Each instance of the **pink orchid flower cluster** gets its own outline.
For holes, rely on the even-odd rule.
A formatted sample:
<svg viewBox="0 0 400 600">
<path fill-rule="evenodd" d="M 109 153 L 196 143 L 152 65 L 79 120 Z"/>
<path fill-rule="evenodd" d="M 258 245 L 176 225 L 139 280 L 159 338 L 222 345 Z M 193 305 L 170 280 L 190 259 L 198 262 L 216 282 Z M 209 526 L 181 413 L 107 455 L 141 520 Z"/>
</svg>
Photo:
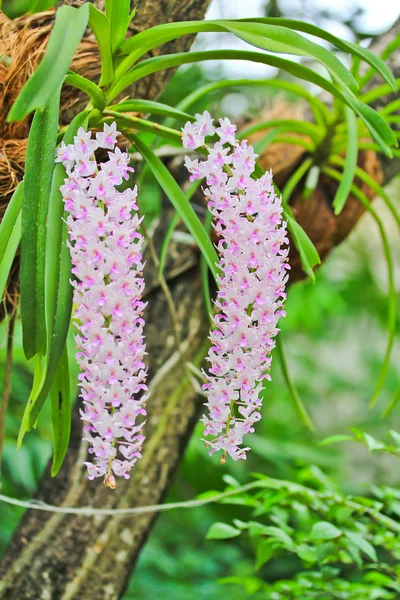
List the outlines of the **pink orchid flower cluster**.
<svg viewBox="0 0 400 600">
<path fill-rule="evenodd" d="M 249 448 L 242 446 L 244 435 L 254 431 L 254 425 L 261 417 L 263 379 L 270 379 L 271 352 L 275 345 L 274 338 L 278 334 L 277 322 L 284 313 L 285 285 L 288 277 L 286 223 L 282 221 L 282 200 L 276 196 L 272 181 L 272 174 L 268 172 L 258 179 L 254 178 L 256 154 L 246 140 L 238 141 L 236 137 L 236 126 L 226 118 L 220 120 L 220 127 L 215 127 L 209 112 L 197 116 L 194 123 L 187 122 L 182 131 L 183 146 L 192 151 L 204 145 L 206 136 L 216 135 L 219 139 L 211 146 L 207 146 L 207 160 L 185 158 L 186 167 L 191 174 L 190 180 L 205 179 L 207 186 L 204 192 L 214 219 L 214 227 L 219 239 L 217 248 L 220 256 L 217 299 L 215 303 L 217 310 L 210 335 L 211 345 L 208 356 L 210 367 L 203 388 L 207 395 L 206 405 L 209 414 L 203 416 L 206 436 L 212 436 L 212 440 L 204 440 L 211 448 L 210 454 L 222 450 L 221 462 L 225 462 L 227 453 L 235 460 L 244 459 Z"/>
<path fill-rule="evenodd" d="M 55 159 L 66 167 L 67 175 L 61 190 L 68 217 L 69 244 L 73 266 L 74 303 L 77 307 L 73 318 L 79 333 L 75 337 L 77 348 L 77 360 L 81 368 L 80 385 L 84 408 L 81 412 L 90 452 L 93 456 L 93 462 L 86 462 L 89 479 L 104 477 L 106 486 L 115 487 L 115 476 L 129 477 L 129 473 L 140 455 L 144 437 L 142 432 L 147 397 L 146 368 L 143 361 L 145 353 L 142 313 L 145 307 L 142 297 L 144 288 L 142 255 L 141 250 L 143 238 L 139 231 L 141 221 L 137 213 L 137 188 L 120 191 L 116 189 L 129 175 L 129 156 L 115 147 L 118 132 L 114 123 L 92 137 L 92 133 L 80 128 L 71 145 L 62 144 Z M 98 148 L 110 150 L 107 161 L 98 164 L 94 154 Z"/>
</svg>

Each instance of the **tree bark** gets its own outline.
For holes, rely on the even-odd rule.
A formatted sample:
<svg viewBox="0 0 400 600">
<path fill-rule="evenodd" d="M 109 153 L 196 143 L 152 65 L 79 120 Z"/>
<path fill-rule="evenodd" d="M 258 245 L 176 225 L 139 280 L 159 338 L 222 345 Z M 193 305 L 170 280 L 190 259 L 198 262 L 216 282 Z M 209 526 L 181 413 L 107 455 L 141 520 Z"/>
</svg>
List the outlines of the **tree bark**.
<svg viewBox="0 0 400 600">
<path fill-rule="evenodd" d="M 151 395 L 148 406 L 148 417 L 143 457 L 137 464 L 129 481 L 119 482 L 115 491 L 104 488 L 97 482 L 88 482 L 82 466 L 87 450 L 82 444 L 79 420 L 75 419 L 71 444 L 65 464 L 56 478 L 51 480 L 49 468 L 41 481 L 37 498 L 50 504 L 120 508 L 156 504 L 162 501 L 172 481 L 193 428 L 202 400 L 183 366 L 183 360 L 200 366 L 207 350 L 208 319 L 203 308 L 197 249 L 174 244 L 168 271 L 168 280 L 182 329 L 180 352 L 175 345 L 173 327 L 166 300 L 157 283 L 156 269 L 148 256 L 146 268 L 147 296 L 146 323 L 147 349 L 149 356 L 149 382 Z M 131 517 L 87 517 L 48 513 L 28 510 L 15 533 L 1 567 L 0 600 L 116 600 L 121 597 L 131 571 L 155 519 L 154 513 Z M 330 203 L 334 192 L 332 182 L 323 177 L 312 199 L 301 204 L 294 196 L 294 207 L 301 223 L 315 243 L 324 245 L 323 257 L 347 235 L 361 214 L 348 207 L 340 223 L 333 215 Z M 143 7 L 163 6 L 162 19 L 168 6 L 178 6 L 188 14 L 193 6 L 201 13 L 203 5 L 200 1 L 155 2 L 142 2 Z M 374 161 L 370 170 L 379 179 L 380 170 L 384 181 L 392 167 L 368 154 L 360 154 L 360 163 Z M 156 243 L 161 241 L 166 219 L 165 215 L 152 236 Z M 292 255 L 292 281 L 300 277 L 301 272 L 297 258 Z M 283 179 L 287 179 L 298 164 L 298 158 L 285 167 Z"/>
</svg>

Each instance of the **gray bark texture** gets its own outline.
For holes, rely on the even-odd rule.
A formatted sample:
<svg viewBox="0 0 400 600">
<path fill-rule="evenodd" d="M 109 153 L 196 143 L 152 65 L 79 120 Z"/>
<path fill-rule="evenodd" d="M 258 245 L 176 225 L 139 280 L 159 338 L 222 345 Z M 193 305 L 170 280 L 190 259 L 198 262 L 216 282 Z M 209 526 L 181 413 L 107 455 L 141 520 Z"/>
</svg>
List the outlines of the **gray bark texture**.
<svg viewBox="0 0 400 600">
<path fill-rule="evenodd" d="M 129 481 L 118 482 L 117 490 L 105 489 L 98 481 L 88 482 L 82 465 L 86 450 L 81 441 L 81 427 L 76 414 L 70 448 L 66 461 L 57 477 L 51 480 L 49 468 L 43 477 L 36 498 L 54 505 L 121 508 L 156 504 L 162 501 L 173 479 L 203 401 L 184 365 L 187 360 L 200 367 L 207 351 L 207 333 L 209 325 L 203 303 L 196 248 L 173 244 L 167 271 L 167 278 L 182 329 L 180 350 L 176 347 L 172 321 L 165 294 L 158 284 L 155 266 L 147 255 L 146 278 L 148 307 L 146 311 L 146 338 L 149 361 L 149 384 L 151 395 L 148 405 L 148 416 L 143 457 L 137 464 Z M 79 516 L 47 513 L 28 510 L 15 533 L 0 568 L 0 600 L 116 600 L 121 597 L 131 572 L 155 519 L 154 513 L 133 517 L 120 516 L 91 518 Z M 350 232 L 361 213 L 349 210 L 347 225 L 333 216 L 330 202 L 334 193 L 334 183 L 323 178 L 311 200 L 296 204 L 296 195 L 293 201 L 297 216 L 315 243 L 320 244 L 323 257 Z M 138 18 L 143 27 L 174 19 L 202 18 L 208 3 L 201 0 L 142 0 L 138 5 Z M 359 161 L 364 165 L 371 163 L 370 171 L 378 180 L 381 170 L 385 181 L 388 165 L 374 156 L 363 154 Z M 155 245 L 159 247 L 169 216 L 167 212 L 152 233 Z M 281 170 L 281 182 L 289 177 L 299 163 L 299 156 Z M 292 259 L 292 281 L 301 277 L 298 259 L 293 252 Z M 279 172 L 279 157 L 269 159 L 269 164 Z M 166 80 L 162 79 L 153 89 L 161 89 Z M 395 37 L 397 25 L 388 35 L 390 40 Z M 170 44 L 169 52 L 178 47 Z"/>
</svg>

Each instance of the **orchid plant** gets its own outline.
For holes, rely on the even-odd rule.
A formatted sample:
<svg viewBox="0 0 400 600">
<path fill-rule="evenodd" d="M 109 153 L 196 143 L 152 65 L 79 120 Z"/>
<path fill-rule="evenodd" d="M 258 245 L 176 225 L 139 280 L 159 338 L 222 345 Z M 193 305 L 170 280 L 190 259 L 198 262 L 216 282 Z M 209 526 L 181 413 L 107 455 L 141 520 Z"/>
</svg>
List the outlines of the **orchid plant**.
<svg viewBox="0 0 400 600">
<path fill-rule="evenodd" d="M 204 384 L 208 414 L 203 419 L 211 451 L 222 450 L 222 463 L 228 455 L 234 459 L 246 458 L 243 439 L 260 417 L 262 380 L 267 378 L 279 317 L 284 315 L 285 284 L 288 276 L 288 229 L 306 275 L 314 281 L 314 269 L 320 262 L 317 250 L 292 213 L 289 200 L 296 185 L 306 177 L 308 187 L 315 185 L 320 171 L 339 181 L 333 207 L 339 215 L 351 191 L 379 219 L 355 182 L 355 176 L 380 191 L 379 185 L 357 166 L 358 150 L 369 147 L 390 157 L 399 155 L 396 137 L 388 122 L 389 108 L 382 115 L 369 106 L 376 96 L 363 90 L 374 73 L 384 80 L 380 93 L 398 89 L 387 64 L 363 47 L 336 37 L 310 23 L 280 18 L 267 18 L 168 23 L 128 36 L 129 26 L 135 15 L 128 0 L 106 1 L 104 13 L 91 4 L 59 7 L 46 52 L 34 75 L 26 83 L 8 115 L 8 121 L 21 121 L 33 114 L 28 143 L 25 176 L 12 197 L 0 226 L 0 296 L 4 291 L 17 249 L 21 242 L 21 317 L 25 357 L 35 362 L 34 381 L 21 426 L 18 445 L 33 427 L 48 396 L 53 398 L 54 453 L 53 474 L 57 474 L 67 450 L 71 420 L 69 376 L 66 340 L 73 316 L 83 407 L 81 413 L 94 462 L 87 463 L 89 478 L 104 477 L 106 485 L 115 488 L 115 476 L 126 476 L 140 456 L 147 396 L 143 312 L 142 216 L 138 215 L 137 188 L 120 187 L 132 171 L 129 154 L 116 147 L 120 132 L 149 168 L 194 239 L 219 289 L 212 313 L 211 346 L 208 357 L 210 365 Z M 194 90 L 176 106 L 130 97 L 131 86 L 155 73 L 183 65 L 217 59 L 250 61 L 271 65 L 300 80 L 297 84 L 282 79 L 217 81 Z M 191 106 L 215 89 L 255 85 L 287 90 L 308 102 L 315 121 L 309 124 L 291 119 L 262 122 L 240 131 L 226 117 L 216 126 L 209 113 L 192 115 Z M 191 180 L 206 180 L 205 195 L 219 241 L 215 249 L 205 224 L 200 220 L 188 198 L 156 152 L 163 140 L 187 151 L 186 164 Z M 257 165 L 257 156 L 269 143 L 282 141 L 302 146 L 308 153 L 280 193 L 270 174 Z M 248 43 L 250 50 L 218 50 L 146 56 L 167 42 L 197 32 L 225 32 Z M 70 63 L 88 26 L 96 38 L 101 58 L 101 76 L 98 84 L 69 70 Z M 388 266 L 390 290 L 387 351 L 373 402 L 380 391 L 389 363 L 396 317 L 392 261 L 384 227 L 380 227 Z M 64 83 L 75 87 L 88 97 L 87 106 L 65 127 L 59 127 L 60 96 Z M 346 68 L 325 43 L 347 53 L 357 66 L 362 61 L 370 67 L 363 76 Z M 310 58 L 324 68 L 325 75 L 280 55 Z M 305 88 L 309 82 L 333 97 L 331 108 Z M 252 147 L 244 137 L 256 132 L 268 132 Z M 329 146 L 322 161 L 317 151 L 324 144 Z M 165 118 L 162 124 L 153 120 L 152 114 Z M 399 225 L 400 219 L 388 201 Z"/>
</svg>

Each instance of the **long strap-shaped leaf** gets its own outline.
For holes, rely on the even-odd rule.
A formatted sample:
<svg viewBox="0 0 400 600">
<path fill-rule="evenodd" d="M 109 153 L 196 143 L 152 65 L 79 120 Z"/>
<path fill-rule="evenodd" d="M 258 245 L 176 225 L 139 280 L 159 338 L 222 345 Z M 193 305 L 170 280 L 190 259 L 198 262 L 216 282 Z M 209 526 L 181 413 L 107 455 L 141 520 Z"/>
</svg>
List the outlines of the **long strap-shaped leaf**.
<svg viewBox="0 0 400 600">
<path fill-rule="evenodd" d="M 51 198 L 48 219 L 46 265 L 46 296 L 45 301 L 48 351 L 41 379 L 31 394 L 26 407 L 19 435 L 19 443 L 21 443 L 24 435 L 34 426 L 40 411 L 48 395 L 65 346 L 71 315 L 73 290 L 70 282 L 71 274 L 71 262 L 69 249 L 66 243 L 67 239 L 66 215 L 60 190 L 65 177 L 65 169 L 61 164 L 57 164 L 54 170 L 51 191 Z M 77 130 L 87 122 L 88 112 L 78 114 L 71 123 L 64 137 L 65 144 L 71 143 Z"/>
<path fill-rule="evenodd" d="M 387 324 L 388 322 L 388 335 L 385 356 L 370 404 L 371 409 L 375 405 L 378 397 L 381 391 L 389 370 L 391 355 L 395 337 L 397 317 L 397 297 L 394 276 L 394 267 L 390 243 L 385 230 L 384 224 L 368 199 L 362 191 L 357 186 L 353 184 L 350 190 L 355 197 L 361 202 L 374 219 L 379 229 L 387 265 L 389 294 Z M 340 174 L 335 170 L 325 166 L 322 170 L 334 179 L 340 181 Z"/>
<path fill-rule="evenodd" d="M 53 477 L 57 474 L 63 462 L 68 446 L 71 428 L 71 409 L 70 386 L 70 379 L 68 361 L 67 347 L 65 346 L 63 353 L 53 380 L 50 392 L 54 445 L 53 462 L 51 472 Z"/>
<path fill-rule="evenodd" d="M 352 90 L 357 90 L 357 83 L 352 75 L 340 62 L 335 55 L 328 50 L 306 38 L 289 28 L 280 26 L 255 22 L 249 23 L 239 21 L 215 20 L 213 21 L 194 21 L 166 24 L 149 29 L 133 37 L 122 45 L 121 51 L 130 55 L 122 61 L 116 72 L 117 77 L 125 73 L 136 61 L 150 50 L 166 42 L 188 34 L 203 32 L 231 32 L 253 45 L 274 52 L 279 52 L 311 57 L 325 66 L 332 76 L 345 87 L 349 86 Z"/>
<path fill-rule="evenodd" d="M 21 238 L 21 214 L 19 214 L 14 224 L 9 237 L 8 242 L 1 260 L 0 263 L 0 302 L 3 298 L 3 296 L 7 282 L 11 269 Z"/>
<path fill-rule="evenodd" d="M 64 79 L 76 50 L 88 23 L 89 13 L 89 7 L 87 3 L 78 9 L 68 6 L 62 6 L 57 11 L 54 27 L 50 37 L 44 57 L 36 71 L 23 87 L 8 116 L 9 121 L 21 121 L 31 112 L 36 109 L 44 109 L 48 104 L 51 98 Z"/>
<path fill-rule="evenodd" d="M 313 283 L 315 283 L 315 275 L 313 271 L 314 267 L 321 263 L 319 255 L 314 245 L 304 230 L 294 217 L 292 212 L 289 206 L 286 206 L 283 213 L 288 225 L 288 229 L 291 234 L 294 243 L 299 253 L 301 264 L 304 272 L 306 273 Z"/>
<path fill-rule="evenodd" d="M 17 219 L 20 213 L 23 199 L 23 182 L 20 182 L 9 202 L 0 224 L 0 265 L 4 256 L 6 249 Z"/>
<path fill-rule="evenodd" d="M 173 118 L 177 120 L 185 122 L 194 120 L 194 117 L 188 113 L 177 109 L 166 104 L 150 100 L 136 99 L 134 100 L 128 100 L 108 107 L 109 110 L 123 113 L 124 112 L 136 112 L 154 114 L 159 114 L 164 116 Z"/>
<path fill-rule="evenodd" d="M 359 45 L 349 41 L 344 40 L 313 24 L 308 22 L 284 18 L 255 18 L 239 19 L 243 22 L 263 23 L 271 25 L 278 25 L 313 35 L 329 42 L 338 48 L 362 59 L 367 63 L 387 81 L 395 93 L 397 90 L 397 85 L 392 73 L 386 64 L 373 52 Z"/>
<path fill-rule="evenodd" d="M 32 124 L 28 140 L 24 181 L 24 194 L 22 210 L 21 260 L 20 269 L 21 297 L 21 310 L 24 353 L 29 360 L 37 353 L 46 354 L 45 291 L 45 262 L 47 217 L 57 135 L 60 94 L 60 86 L 50 100 L 48 108 L 43 111 L 36 111 Z"/>
<path fill-rule="evenodd" d="M 327 91 L 351 108 L 359 115 L 382 150 L 387 156 L 392 157 L 390 146 L 397 146 L 397 140 L 389 125 L 379 114 L 367 105 L 362 103 L 349 89 L 341 88 L 303 65 L 278 57 L 250 51 L 230 50 L 213 50 L 187 53 L 179 53 L 170 55 L 154 57 L 143 61 L 115 83 L 109 91 L 108 96 L 110 101 L 121 93 L 128 86 L 152 73 L 186 64 L 218 59 L 241 60 L 246 60 L 274 66 L 306 81 L 310 82 Z"/>
<path fill-rule="evenodd" d="M 120 46 L 123 41 L 127 31 L 130 20 L 130 0 L 105 0 L 105 4 L 106 14 L 110 23 L 111 43 L 113 52 Z"/>
<path fill-rule="evenodd" d="M 179 103 L 177 108 L 183 111 L 188 110 L 190 107 L 201 99 L 215 91 L 227 87 L 263 87 L 281 89 L 294 94 L 302 98 L 308 102 L 318 125 L 324 125 L 330 118 L 329 110 L 323 102 L 301 86 L 292 82 L 277 79 L 265 80 L 239 79 L 231 79 L 208 83 L 194 90 Z"/>
<path fill-rule="evenodd" d="M 225 26 L 227 30 L 234 34 L 241 39 L 254 46 L 271 52 L 291 54 L 311 58 L 325 67 L 331 76 L 333 80 L 338 82 L 343 87 L 348 87 L 353 91 L 357 91 L 358 87 L 357 83 L 353 76 L 332 52 L 322 46 L 315 43 L 294 31 L 289 28 L 261 23 L 240 23 L 236 22 L 232 24 L 229 22 Z"/>
<path fill-rule="evenodd" d="M 113 57 L 112 52 L 110 34 L 110 23 L 107 16 L 96 8 L 93 4 L 89 4 L 89 24 L 97 40 L 101 58 L 101 76 L 99 84 L 101 86 L 106 86 L 112 82 L 114 75 Z"/>
<path fill-rule="evenodd" d="M 292 379 L 287 362 L 281 333 L 278 337 L 276 343 L 277 352 L 279 357 L 283 377 L 296 410 L 302 423 L 312 432 L 316 431 L 315 426 L 305 406 L 302 401 L 298 391 Z"/>
<path fill-rule="evenodd" d="M 78 74 L 71 71 L 65 76 L 64 82 L 73 86 L 81 90 L 89 96 L 92 102 L 93 107 L 103 110 L 107 103 L 106 96 L 98 86 L 94 83 L 88 79 Z"/>
<path fill-rule="evenodd" d="M 187 198 L 182 190 L 163 163 L 147 145 L 137 136 L 130 133 L 126 133 L 143 157 L 150 168 L 159 184 L 179 214 L 182 220 L 194 238 L 205 258 L 214 277 L 217 277 L 217 269 L 218 257 L 210 238 Z"/>
<path fill-rule="evenodd" d="M 188 64 L 210 60 L 245 60 L 273 66 L 316 85 L 320 88 L 340 97 L 336 87 L 329 81 L 304 65 L 300 64 L 275 56 L 253 51 L 237 50 L 210 50 L 208 51 L 202 51 L 186 53 L 179 53 L 167 55 L 163 55 L 144 60 L 137 65 L 125 75 L 116 79 L 115 83 L 109 90 L 108 96 L 110 100 L 117 96 L 126 88 L 145 76 L 149 75 L 162 70 Z"/>
<path fill-rule="evenodd" d="M 345 108 L 347 125 L 347 141 L 346 162 L 343 170 L 343 174 L 333 201 L 334 212 L 337 215 L 341 213 L 348 197 L 352 186 L 355 174 L 355 170 L 357 166 L 358 150 L 358 137 L 356 116 L 352 110 L 347 107 Z"/>
</svg>

